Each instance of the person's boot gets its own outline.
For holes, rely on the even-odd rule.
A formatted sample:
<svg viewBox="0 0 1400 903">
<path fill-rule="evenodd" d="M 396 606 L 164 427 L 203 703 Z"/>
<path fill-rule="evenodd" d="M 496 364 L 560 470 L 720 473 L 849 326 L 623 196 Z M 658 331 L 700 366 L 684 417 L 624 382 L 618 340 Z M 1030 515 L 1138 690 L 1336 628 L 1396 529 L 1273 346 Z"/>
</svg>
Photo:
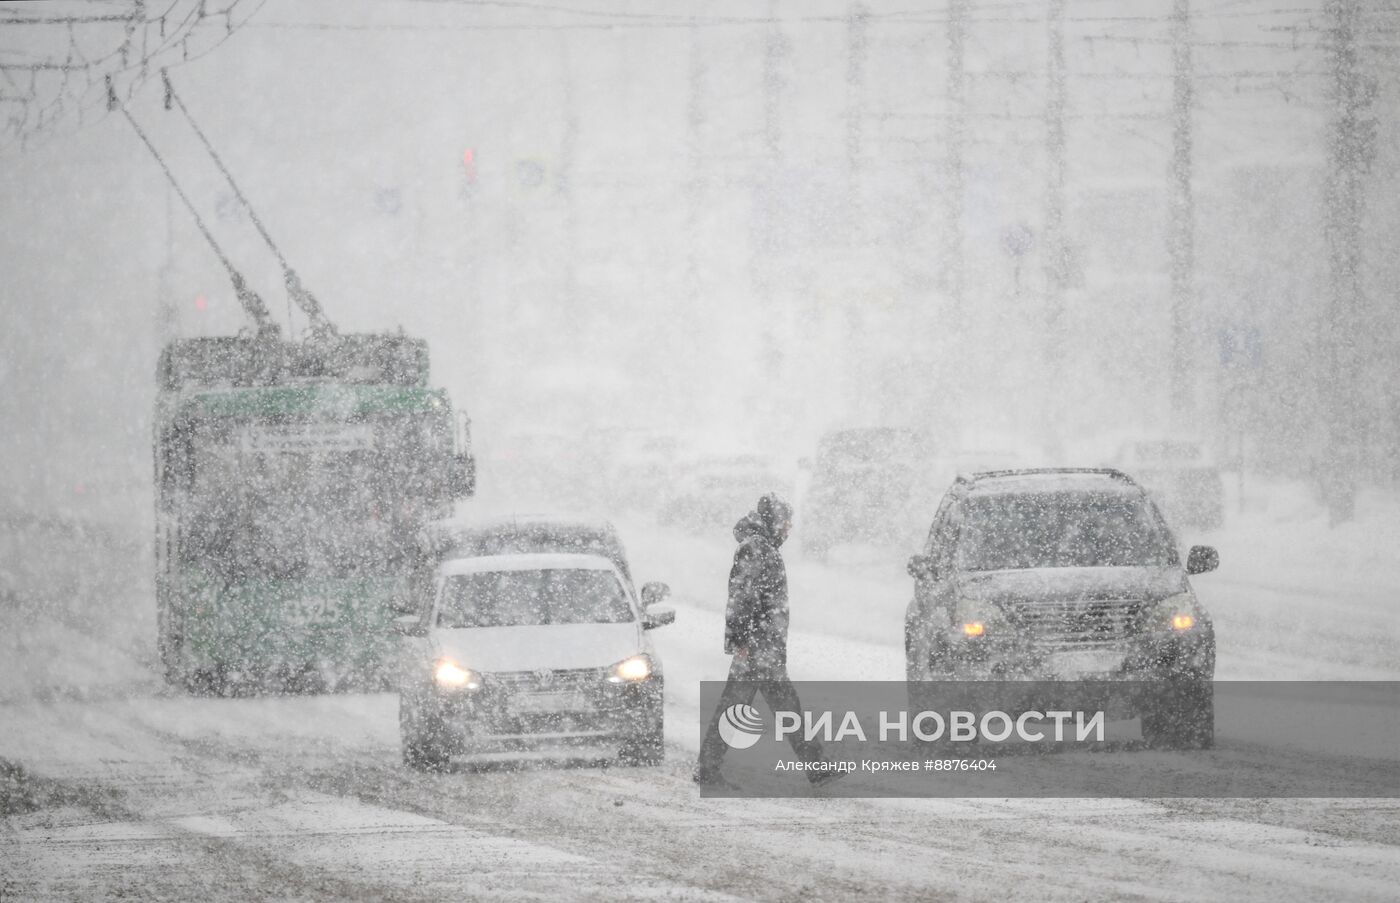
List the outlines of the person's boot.
<svg viewBox="0 0 1400 903">
<path fill-rule="evenodd" d="M 708 769 L 697 766 L 693 772 L 693 779 L 695 783 L 703 788 L 731 791 L 738 791 L 740 787 L 725 778 L 718 769 Z"/>
<path fill-rule="evenodd" d="M 837 781 L 846 776 L 850 772 L 833 770 L 817 771 L 809 772 L 809 782 L 814 789 L 818 789 L 830 786 Z"/>
</svg>

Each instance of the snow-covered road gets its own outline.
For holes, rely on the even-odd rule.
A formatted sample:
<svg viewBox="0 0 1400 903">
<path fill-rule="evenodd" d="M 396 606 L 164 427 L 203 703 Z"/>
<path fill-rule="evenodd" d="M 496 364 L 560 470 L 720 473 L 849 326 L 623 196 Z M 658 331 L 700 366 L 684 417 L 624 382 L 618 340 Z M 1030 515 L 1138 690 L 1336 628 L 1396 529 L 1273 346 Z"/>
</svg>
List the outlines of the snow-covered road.
<svg viewBox="0 0 1400 903">
<path fill-rule="evenodd" d="M 394 697 L 385 694 L 233 699 L 190 699 L 165 690 L 152 669 L 154 617 L 140 540 L 118 534 L 65 534 L 42 524 L 12 520 L 0 530 L 0 592 L 4 595 L 0 678 L 0 898 L 283 899 L 604 898 L 1004 898 L 1010 891 L 1052 899 L 1131 897 L 1162 899 L 1392 899 L 1400 874 L 1400 800 L 701 800 L 688 776 L 697 736 L 698 680 L 723 676 L 719 621 L 730 545 L 621 521 L 639 580 L 668 579 L 675 591 L 679 621 L 656 635 L 668 668 L 668 763 L 655 769 L 547 765 L 520 770 L 460 769 L 445 775 L 419 775 L 400 766 Z M 1319 585 L 1288 551 L 1307 532 L 1270 521 L 1268 531 L 1237 524 L 1218 537 L 1223 569 L 1196 582 L 1221 631 L 1221 676 L 1235 678 L 1398 678 L 1399 630 L 1390 573 L 1357 576 L 1358 562 L 1329 562 L 1337 585 Z M 794 562 L 793 672 L 800 679 L 899 679 L 903 673 L 900 626 L 908 588 L 896 562 L 849 558 L 825 567 Z M 1226 741 L 1193 765 L 1204 770 L 1247 764 L 1250 753 Z"/>
</svg>

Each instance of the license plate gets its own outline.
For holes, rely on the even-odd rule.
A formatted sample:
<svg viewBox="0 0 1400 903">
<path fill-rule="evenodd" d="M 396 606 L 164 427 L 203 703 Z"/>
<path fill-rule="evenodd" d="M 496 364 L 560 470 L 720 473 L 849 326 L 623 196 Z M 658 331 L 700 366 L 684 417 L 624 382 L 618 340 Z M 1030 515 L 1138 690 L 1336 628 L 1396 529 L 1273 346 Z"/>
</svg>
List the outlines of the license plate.
<svg viewBox="0 0 1400 903">
<path fill-rule="evenodd" d="M 1057 653 L 1052 656 L 1051 663 L 1053 670 L 1058 677 L 1070 679 L 1082 676 L 1107 674 L 1119 670 L 1123 664 L 1124 656 L 1122 652 L 1107 650 L 1084 651 Z"/>
<path fill-rule="evenodd" d="M 551 693 L 535 693 L 513 697 L 510 703 L 510 709 L 516 713 L 547 713 L 587 711 L 592 708 L 587 696 L 578 692 L 553 692 Z"/>
<path fill-rule="evenodd" d="M 304 627 L 327 620 L 330 615 L 336 610 L 338 603 L 334 599 L 313 597 L 307 597 L 290 601 L 284 609 L 286 621 L 296 627 Z"/>
</svg>

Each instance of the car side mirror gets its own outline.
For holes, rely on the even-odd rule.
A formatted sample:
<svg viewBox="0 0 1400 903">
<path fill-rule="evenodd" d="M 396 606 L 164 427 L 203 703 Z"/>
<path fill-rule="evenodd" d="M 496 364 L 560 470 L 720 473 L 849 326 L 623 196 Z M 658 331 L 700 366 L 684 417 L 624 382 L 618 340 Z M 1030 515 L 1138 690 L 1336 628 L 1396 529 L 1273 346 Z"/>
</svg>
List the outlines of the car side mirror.
<svg viewBox="0 0 1400 903">
<path fill-rule="evenodd" d="M 924 579 L 935 579 L 937 575 L 937 569 L 931 556 L 921 555 L 914 555 L 909 559 L 906 569 L 910 576 L 917 580 Z"/>
<path fill-rule="evenodd" d="M 1191 547 L 1188 554 L 1186 569 L 1189 575 L 1201 574 L 1216 570 L 1219 565 L 1219 553 L 1214 547 L 1197 545 Z"/>
<path fill-rule="evenodd" d="M 675 610 L 669 607 L 662 607 L 643 612 L 643 630 L 649 630 L 668 625 L 674 623 L 676 616 Z"/>
<path fill-rule="evenodd" d="M 663 582 L 647 582 L 641 589 L 641 600 L 643 608 L 648 608 L 670 596 L 670 586 Z"/>
<path fill-rule="evenodd" d="M 414 591 L 413 583 L 411 579 L 402 591 L 395 592 L 391 597 L 389 603 L 390 611 L 396 619 L 401 616 L 412 616 L 416 618 L 420 610 L 417 604 L 418 595 Z"/>
<path fill-rule="evenodd" d="M 418 614 L 406 614 L 395 617 L 391 623 L 392 632 L 401 637 L 421 637 L 427 635 L 426 622 Z"/>
</svg>

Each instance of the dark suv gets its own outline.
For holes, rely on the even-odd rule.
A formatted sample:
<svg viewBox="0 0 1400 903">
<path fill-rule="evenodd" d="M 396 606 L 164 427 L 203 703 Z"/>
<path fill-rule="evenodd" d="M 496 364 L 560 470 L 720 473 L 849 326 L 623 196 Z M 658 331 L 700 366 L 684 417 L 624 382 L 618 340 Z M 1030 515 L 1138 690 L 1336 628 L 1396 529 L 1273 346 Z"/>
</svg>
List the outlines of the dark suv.
<svg viewBox="0 0 1400 903">
<path fill-rule="evenodd" d="M 1143 737 L 1155 745 L 1208 747 L 1212 738 L 1212 681 L 1215 667 L 1215 641 L 1212 621 L 1197 601 L 1187 577 L 1216 569 L 1219 557 L 1213 547 L 1193 546 L 1183 565 L 1172 532 L 1146 491 L 1123 473 L 1111 469 L 1039 469 L 988 472 L 959 477 L 938 508 L 922 554 L 911 557 L 908 568 L 915 581 L 914 597 L 906 612 L 906 656 L 908 680 L 1132 680 L 1176 688 L 1171 716 L 1143 713 Z"/>
</svg>

